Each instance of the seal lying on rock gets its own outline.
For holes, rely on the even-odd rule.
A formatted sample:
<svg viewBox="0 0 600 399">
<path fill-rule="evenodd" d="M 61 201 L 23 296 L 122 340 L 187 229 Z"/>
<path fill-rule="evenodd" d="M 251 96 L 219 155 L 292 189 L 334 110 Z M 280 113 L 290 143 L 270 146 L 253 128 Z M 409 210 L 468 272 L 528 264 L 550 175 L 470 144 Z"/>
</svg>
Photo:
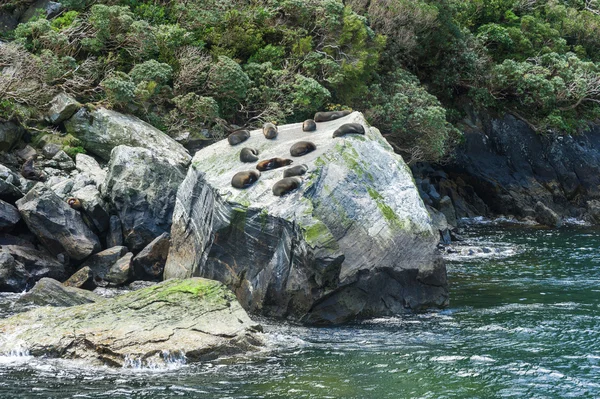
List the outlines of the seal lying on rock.
<svg viewBox="0 0 600 399">
<path fill-rule="evenodd" d="M 265 123 L 263 126 L 263 133 L 266 139 L 274 139 L 278 136 L 278 131 L 277 126 L 276 126 L 272 123 Z"/>
<path fill-rule="evenodd" d="M 82 207 L 81 201 L 77 198 L 73 197 L 69 197 L 66 202 L 71 208 L 76 210 L 80 210 Z"/>
<path fill-rule="evenodd" d="M 259 154 L 259 153 L 258 149 L 255 149 L 246 147 L 241 150 L 240 155 L 240 161 L 245 163 L 254 162 L 258 160 L 259 159 L 257 155 Z"/>
<path fill-rule="evenodd" d="M 284 170 L 283 178 L 289 177 L 298 176 L 304 175 L 307 171 L 309 167 L 305 164 L 300 164 L 302 165 L 297 165 Z"/>
<path fill-rule="evenodd" d="M 303 122 L 302 129 L 305 132 L 309 132 L 316 131 L 317 127 L 315 120 L 311 119 L 308 119 Z"/>
<path fill-rule="evenodd" d="M 264 160 L 262 161 L 257 164 L 256 168 L 260 171 L 265 171 L 274 169 L 289 165 L 293 163 L 293 161 L 289 159 L 277 158 L 270 158 L 272 159 Z"/>
<path fill-rule="evenodd" d="M 227 138 L 229 144 L 233 146 L 243 142 L 247 140 L 250 136 L 250 132 L 247 130 L 239 130 L 232 132 Z"/>
<path fill-rule="evenodd" d="M 313 143 L 308 141 L 301 141 L 292 145 L 290 149 L 290 154 L 295 157 L 297 157 L 305 155 L 315 150 L 317 146 Z"/>
<path fill-rule="evenodd" d="M 335 130 L 333 134 L 333 138 L 340 137 L 347 134 L 360 134 L 364 135 L 365 134 L 365 130 L 362 124 L 356 123 L 348 123 L 342 125 L 336 130 Z"/>
<path fill-rule="evenodd" d="M 302 179 L 295 177 L 287 177 L 281 180 L 280 180 L 274 184 L 272 189 L 273 195 L 278 196 L 282 196 L 290 192 L 295 190 L 300 187 L 302 183 Z"/>
<path fill-rule="evenodd" d="M 260 176 L 260 172 L 253 170 L 249 171 L 244 171 L 236 173 L 232 178 L 231 183 L 234 188 L 242 189 L 250 187 L 254 183 L 258 180 Z"/>
<path fill-rule="evenodd" d="M 317 122 L 321 122 L 332 121 L 343 117 L 348 115 L 352 112 L 350 111 L 347 110 L 343 111 L 321 112 L 317 112 L 314 117 L 314 121 Z"/>
<path fill-rule="evenodd" d="M 21 175 L 27 179 L 31 180 L 40 181 L 45 181 L 46 177 L 43 172 L 35 168 L 35 160 L 37 160 L 37 154 L 34 154 L 26 160 L 22 166 L 21 171 Z"/>
</svg>

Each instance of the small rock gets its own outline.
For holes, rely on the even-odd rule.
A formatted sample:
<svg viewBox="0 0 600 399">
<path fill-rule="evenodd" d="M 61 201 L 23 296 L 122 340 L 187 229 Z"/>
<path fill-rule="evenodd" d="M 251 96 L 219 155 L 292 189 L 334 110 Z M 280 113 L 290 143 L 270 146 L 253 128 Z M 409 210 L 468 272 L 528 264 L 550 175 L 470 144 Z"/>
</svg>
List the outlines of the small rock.
<svg viewBox="0 0 600 399">
<path fill-rule="evenodd" d="M 81 104 L 71 97 L 64 93 L 60 93 L 52 99 L 50 109 L 48 113 L 48 121 L 53 124 L 57 125 L 62 122 L 70 118 L 81 108 Z"/>
<path fill-rule="evenodd" d="M 18 312 L 22 312 L 35 307 L 45 306 L 58 307 L 68 307 L 95 302 L 103 298 L 91 292 L 73 287 L 66 287 L 58 281 L 50 278 L 41 278 L 31 290 L 20 297 L 15 303 L 14 310 Z"/>
<path fill-rule="evenodd" d="M 78 153 L 75 158 L 76 166 L 77 170 L 88 175 L 94 182 L 97 187 L 105 181 L 107 173 L 102 169 L 97 161 L 92 157 L 85 154 Z"/>
<path fill-rule="evenodd" d="M 52 161 L 56 162 L 57 168 L 64 171 L 69 171 L 75 169 L 76 166 L 72 159 L 64 151 L 60 150 L 52 157 Z"/>
<path fill-rule="evenodd" d="M 10 253 L 4 251 L 0 251 L 0 292 L 21 292 L 25 289 L 29 275 L 22 264 L 16 262 Z"/>
<path fill-rule="evenodd" d="M 438 210 L 445 215 L 448 224 L 452 226 L 457 226 L 457 222 L 456 213 L 452 201 L 449 196 L 445 196 L 439 200 Z"/>
<path fill-rule="evenodd" d="M 132 271 L 133 271 L 131 262 L 134 253 L 129 252 L 117 261 L 110 269 L 106 275 L 105 280 L 114 285 L 120 286 L 126 284 L 131 278 L 133 274 Z"/>
<path fill-rule="evenodd" d="M 89 267 L 92 271 L 94 275 L 94 279 L 97 283 L 100 281 L 105 280 L 107 274 L 113 265 L 122 257 L 126 254 L 128 250 L 127 247 L 121 246 L 116 246 L 97 253 L 91 256 L 83 263 L 82 268 Z"/>
<path fill-rule="evenodd" d="M 543 225 L 551 227 L 558 227 L 562 224 L 561 219 L 554 211 L 542 203 L 543 202 L 538 201 L 535 206 L 535 211 L 536 213 L 535 218 L 537 222 Z"/>
<path fill-rule="evenodd" d="M 149 244 L 139 253 L 133 258 L 133 265 L 134 275 L 137 280 L 161 280 L 169 249 L 170 243 L 170 235 L 167 233 L 163 233 Z"/>
<path fill-rule="evenodd" d="M 48 143 L 43 146 L 42 150 L 42 154 L 43 154 L 45 158 L 50 159 L 56 155 L 61 149 L 62 148 L 58 145 L 54 143 Z"/>
<path fill-rule="evenodd" d="M 92 290 L 96 288 L 96 285 L 94 281 L 94 274 L 90 267 L 86 266 L 80 269 L 69 278 L 68 280 L 63 283 L 63 285 L 69 287 L 73 287 L 88 290 Z"/>
<path fill-rule="evenodd" d="M 30 145 L 26 145 L 23 149 L 16 151 L 17 156 L 23 160 L 27 160 L 37 155 L 37 151 L 32 147 Z"/>
<path fill-rule="evenodd" d="M 16 225 L 20 219 L 20 215 L 17 209 L 13 206 L 1 200 L 0 201 L 0 231 L 8 231 L 12 229 Z"/>
</svg>

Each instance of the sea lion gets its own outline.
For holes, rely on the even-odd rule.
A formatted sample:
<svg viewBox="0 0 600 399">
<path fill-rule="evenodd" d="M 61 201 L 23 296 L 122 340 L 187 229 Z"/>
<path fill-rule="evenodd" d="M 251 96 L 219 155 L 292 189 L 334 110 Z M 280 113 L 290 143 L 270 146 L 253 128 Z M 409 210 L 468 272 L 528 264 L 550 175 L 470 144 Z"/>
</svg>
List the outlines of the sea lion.
<svg viewBox="0 0 600 399">
<path fill-rule="evenodd" d="M 79 210 L 82 208 L 82 205 L 79 199 L 74 197 L 69 197 L 66 202 L 72 209 Z"/>
<path fill-rule="evenodd" d="M 239 130 L 232 132 L 227 138 L 229 144 L 233 146 L 241 143 L 247 140 L 250 136 L 250 132 L 247 130 Z"/>
<path fill-rule="evenodd" d="M 317 146 L 313 143 L 308 141 L 301 141 L 292 145 L 290 149 L 290 154 L 295 157 L 297 157 L 305 155 L 315 150 Z"/>
<path fill-rule="evenodd" d="M 263 133 L 266 139 L 274 139 L 276 138 L 278 134 L 278 130 L 277 126 L 272 123 L 265 123 L 263 126 Z"/>
<path fill-rule="evenodd" d="M 258 160 L 259 159 L 257 156 L 260 152 L 256 149 L 246 147 L 241 150 L 240 155 L 240 161 L 245 163 L 254 162 Z"/>
<path fill-rule="evenodd" d="M 365 134 L 365 130 L 362 124 L 356 123 L 349 123 L 341 125 L 337 130 L 335 130 L 333 134 L 333 138 L 339 137 L 344 135 L 347 134 L 360 134 L 364 135 Z"/>
<path fill-rule="evenodd" d="M 270 159 L 261 161 L 257 164 L 256 168 L 260 171 L 265 171 L 274 169 L 289 165 L 293 163 L 293 161 L 289 159 L 277 158 L 272 158 Z"/>
<path fill-rule="evenodd" d="M 260 172 L 253 170 L 248 171 L 244 171 L 236 173 L 232 178 L 231 185 L 235 188 L 242 189 L 250 187 L 254 183 L 258 180 L 260 176 Z"/>
<path fill-rule="evenodd" d="M 307 172 L 308 168 L 309 167 L 305 164 L 300 164 L 302 165 L 298 165 L 285 169 L 283 175 L 284 178 L 303 175 Z"/>
<path fill-rule="evenodd" d="M 25 161 L 21 168 L 21 175 L 27 179 L 31 180 L 40 181 L 45 181 L 46 177 L 43 172 L 35 168 L 35 162 L 38 158 L 37 154 L 34 154 Z"/>
<path fill-rule="evenodd" d="M 320 112 L 317 112 L 314 117 L 314 121 L 317 122 L 321 122 L 332 121 L 343 117 L 348 115 L 353 111 L 346 110 L 344 111 Z"/>
<path fill-rule="evenodd" d="M 308 119 L 303 122 L 302 129 L 305 132 L 309 132 L 316 131 L 317 127 L 315 120 L 311 119 Z"/>
<path fill-rule="evenodd" d="M 272 189 L 273 195 L 278 196 L 282 196 L 300 187 L 302 183 L 302 179 L 295 177 L 287 177 L 280 180 L 274 184 Z"/>
</svg>

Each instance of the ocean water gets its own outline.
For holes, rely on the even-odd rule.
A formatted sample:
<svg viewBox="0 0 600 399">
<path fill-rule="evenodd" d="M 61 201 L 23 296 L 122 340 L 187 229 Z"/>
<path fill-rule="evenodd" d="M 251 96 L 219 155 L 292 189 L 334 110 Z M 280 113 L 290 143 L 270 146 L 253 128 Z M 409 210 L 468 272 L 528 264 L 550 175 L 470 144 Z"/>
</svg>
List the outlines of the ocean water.
<svg viewBox="0 0 600 399">
<path fill-rule="evenodd" d="M 335 328 L 309 328 L 263 320 L 269 347 L 257 354 L 192 365 L 176 358 L 169 367 L 160 369 L 128 368 L 122 369 L 94 368 L 78 362 L 29 357 L 25 352 L 0 355 L 0 398 L 600 398 L 600 231 L 583 226 L 549 230 L 525 226 L 502 226 L 487 224 L 467 227 L 464 242 L 452 248 L 447 255 L 452 305 L 443 311 L 371 320 Z M 1 294 L 0 299 L 0 317 L 8 316 L 15 294 Z"/>
</svg>

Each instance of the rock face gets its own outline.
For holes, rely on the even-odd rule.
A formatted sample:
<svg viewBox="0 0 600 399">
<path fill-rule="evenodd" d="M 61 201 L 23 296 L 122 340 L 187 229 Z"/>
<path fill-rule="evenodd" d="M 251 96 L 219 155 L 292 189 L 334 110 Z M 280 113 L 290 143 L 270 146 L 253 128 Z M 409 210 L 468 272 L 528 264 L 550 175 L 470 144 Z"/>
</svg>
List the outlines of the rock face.
<svg viewBox="0 0 600 399">
<path fill-rule="evenodd" d="M 524 122 L 508 114 L 500 118 L 493 118 L 488 115 L 471 113 L 464 126 L 464 143 L 458 148 L 452 161 L 441 170 L 418 170 L 422 167 L 418 165 L 412 169 L 416 177 L 430 179 L 440 194 L 451 198 L 457 218 L 480 216 L 492 217 L 513 215 L 518 218 L 537 218 L 536 206 L 539 202 L 562 217 L 589 218 L 594 221 L 593 216 L 588 215 L 588 201 L 600 199 L 600 126 L 592 126 L 590 131 L 572 136 L 564 136 L 550 133 L 542 135 L 535 132 Z"/>
<path fill-rule="evenodd" d="M 23 311 L 34 306 L 68 307 L 95 302 L 103 298 L 91 292 L 76 288 L 64 286 L 59 282 L 50 278 L 41 278 L 32 289 L 18 299 L 15 303 L 15 308 L 19 311 Z"/>
<path fill-rule="evenodd" d="M 50 108 L 48 112 L 48 121 L 53 124 L 58 124 L 72 117 L 74 113 L 78 111 L 81 107 L 81 104 L 71 97 L 64 93 L 61 93 L 55 96 L 51 102 Z"/>
<path fill-rule="evenodd" d="M 88 267 L 93 272 L 94 280 L 99 281 L 106 280 L 106 276 L 117 261 L 127 253 L 127 247 L 121 246 L 115 246 L 95 254 L 88 258 L 82 265 L 82 269 Z"/>
<path fill-rule="evenodd" d="M 145 122 L 133 116 L 120 114 L 120 113 L 102 108 L 90 112 L 82 107 L 72 118 L 65 122 L 66 130 L 81 140 L 85 149 L 107 161 L 110 159 L 112 149 L 120 145 L 145 148 L 153 152 L 156 156 L 160 157 L 173 165 L 184 166 L 188 164 L 191 157 L 185 148 L 167 135 Z"/>
<path fill-rule="evenodd" d="M 105 183 L 101 187 L 101 191 L 107 198 L 118 215 L 121 222 L 125 244 L 132 251 L 136 252 L 142 249 L 155 238 L 170 230 L 177 189 L 185 176 L 181 169 L 162 159 L 157 157 L 148 149 L 123 146 L 118 146 L 113 150 Z"/>
<path fill-rule="evenodd" d="M 8 231 L 14 227 L 16 223 L 20 220 L 20 215 L 16 208 L 9 204 L 1 200 L 0 201 L 0 231 Z"/>
<path fill-rule="evenodd" d="M 64 265 L 45 252 L 39 251 L 33 248 L 19 245 L 3 245 L 0 248 L 0 291 L 5 291 L 20 292 L 42 278 L 49 277 L 60 280 L 64 280 L 67 277 Z"/>
<path fill-rule="evenodd" d="M 0 152 L 7 152 L 12 149 L 15 144 L 19 141 L 24 132 L 23 128 L 11 122 L 0 122 Z"/>
<path fill-rule="evenodd" d="M 40 183 L 30 190 L 25 197 L 17 201 L 17 207 L 29 229 L 34 233 L 48 250 L 55 256 L 65 252 L 73 260 L 81 260 L 100 250 L 100 243 L 98 238 L 83 221 L 79 212 L 71 208 L 49 188 Z"/>
<path fill-rule="evenodd" d="M 31 355 L 81 359 L 117 367 L 133 363 L 147 366 L 165 360 L 162 356 L 178 356 L 192 362 L 253 350 L 262 344 L 262 339 L 256 333 L 261 327 L 252 322 L 236 300 L 234 295 L 219 282 L 202 279 L 172 280 L 111 299 L 102 300 L 95 303 L 67 308 L 40 308 L 0 321 L 0 353 L 8 353 L 16 347 L 27 350 Z"/>
<path fill-rule="evenodd" d="M 160 280 L 162 278 L 170 244 L 170 236 L 168 233 L 164 233 L 155 239 L 134 257 L 132 263 L 136 279 L 145 280 Z"/>
<path fill-rule="evenodd" d="M 231 178 L 237 172 L 250 169 L 255 166 L 239 162 L 240 146 L 232 147 L 224 140 L 196 153 L 186 178 L 178 191 L 171 233 L 172 239 L 164 278 L 198 276 L 221 280 L 234 290 L 242 305 L 249 311 L 270 316 L 285 317 L 313 324 L 341 323 L 352 318 L 399 314 L 410 309 L 444 306 L 449 301 L 445 267 L 435 249 L 439 236 L 432 229 L 431 220 L 418 194 L 408 168 L 375 128 L 366 128 L 366 135 L 348 135 L 334 140 L 331 135 L 341 124 L 354 122 L 368 126 L 360 113 L 355 113 L 336 121 L 319 123 L 316 133 L 303 133 L 300 124 L 280 126 L 278 140 L 266 140 L 260 131 L 254 131 L 243 146 L 260 149 L 260 158 L 289 157 L 291 145 L 300 140 L 309 140 L 316 144 L 317 150 L 294 160 L 294 164 L 308 164 L 308 172 L 300 189 L 282 197 L 272 195 L 272 185 L 282 178 L 284 168 L 263 172 L 257 183 L 242 191 L 231 186 Z"/>
</svg>

